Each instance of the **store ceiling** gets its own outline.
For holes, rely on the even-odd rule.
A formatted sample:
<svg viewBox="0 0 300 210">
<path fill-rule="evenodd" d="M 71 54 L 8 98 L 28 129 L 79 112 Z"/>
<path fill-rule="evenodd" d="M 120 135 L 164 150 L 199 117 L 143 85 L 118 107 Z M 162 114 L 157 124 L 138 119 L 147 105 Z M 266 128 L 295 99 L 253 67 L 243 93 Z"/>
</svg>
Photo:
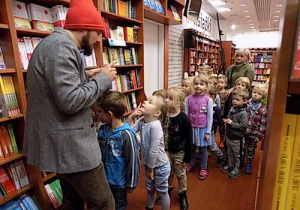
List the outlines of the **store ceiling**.
<svg viewBox="0 0 300 210">
<path fill-rule="evenodd" d="M 230 23 L 230 25 L 235 24 L 236 28 L 232 30 L 232 35 L 244 33 L 259 32 L 274 31 L 278 31 L 280 19 L 283 14 L 283 0 L 230 0 L 226 1 L 222 0 L 221 1 L 213 0 L 203 0 L 202 7 L 207 13 L 214 17 L 216 16 L 216 11 Z M 231 11 L 222 11 L 227 9 Z"/>
</svg>

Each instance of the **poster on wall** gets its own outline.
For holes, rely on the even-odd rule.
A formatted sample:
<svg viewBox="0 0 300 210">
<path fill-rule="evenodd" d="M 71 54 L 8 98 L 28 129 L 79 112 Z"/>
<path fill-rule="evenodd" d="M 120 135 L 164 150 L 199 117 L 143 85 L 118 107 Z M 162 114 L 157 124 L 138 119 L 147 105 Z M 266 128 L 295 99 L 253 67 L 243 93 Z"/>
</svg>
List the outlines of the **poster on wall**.
<svg viewBox="0 0 300 210">
<path fill-rule="evenodd" d="M 182 86 L 182 82 L 183 62 L 184 55 L 183 42 L 183 29 L 182 25 L 176 25 L 174 26 L 169 26 L 169 61 L 168 66 L 169 70 L 168 77 L 168 87 L 177 86 Z"/>
</svg>

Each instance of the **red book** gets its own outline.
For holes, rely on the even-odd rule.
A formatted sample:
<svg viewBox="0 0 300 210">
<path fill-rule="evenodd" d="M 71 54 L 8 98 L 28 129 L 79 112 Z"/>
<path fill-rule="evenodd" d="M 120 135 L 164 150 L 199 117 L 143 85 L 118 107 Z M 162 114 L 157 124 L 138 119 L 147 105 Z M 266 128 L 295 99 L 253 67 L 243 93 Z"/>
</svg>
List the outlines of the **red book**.
<svg viewBox="0 0 300 210">
<path fill-rule="evenodd" d="M 294 44 L 295 46 L 293 62 L 292 71 L 291 77 L 294 78 L 300 78 L 300 19 L 298 18 L 297 34 L 296 35 Z"/>
<path fill-rule="evenodd" d="M 4 170 L 2 166 L 0 166 L 0 182 L 2 186 L 6 192 L 8 194 L 16 190 L 15 189 L 15 188 L 13 184 Z"/>
</svg>

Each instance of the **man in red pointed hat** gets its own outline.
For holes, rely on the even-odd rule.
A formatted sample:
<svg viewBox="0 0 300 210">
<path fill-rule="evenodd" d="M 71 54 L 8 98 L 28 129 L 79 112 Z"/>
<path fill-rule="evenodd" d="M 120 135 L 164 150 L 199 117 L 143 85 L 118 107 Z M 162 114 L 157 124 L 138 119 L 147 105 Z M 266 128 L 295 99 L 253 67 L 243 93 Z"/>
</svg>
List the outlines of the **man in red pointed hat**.
<svg viewBox="0 0 300 210">
<path fill-rule="evenodd" d="M 54 32 L 43 40 L 36 48 L 30 60 L 27 75 L 27 110 L 23 150 L 28 164 L 32 164 L 42 171 L 53 172 L 57 173 L 60 180 L 63 193 L 63 200 L 62 209 L 83 209 L 86 200 L 88 209 L 115 210 L 114 200 L 105 176 L 100 150 L 91 114 L 91 107 L 97 99 L 110 89 L 111 83 L 116 77 L 116 70 L 111 64 L 101 68 L 85 71 L 81 57 L 81 51 L 86 55 L 91 55 L 93 48 L 99 41 L 104 30 L 104 26 L 100 15 L 91 0 L 72 0 L 66 18 L 65 28 L 56 28 Z"/>
</svg>

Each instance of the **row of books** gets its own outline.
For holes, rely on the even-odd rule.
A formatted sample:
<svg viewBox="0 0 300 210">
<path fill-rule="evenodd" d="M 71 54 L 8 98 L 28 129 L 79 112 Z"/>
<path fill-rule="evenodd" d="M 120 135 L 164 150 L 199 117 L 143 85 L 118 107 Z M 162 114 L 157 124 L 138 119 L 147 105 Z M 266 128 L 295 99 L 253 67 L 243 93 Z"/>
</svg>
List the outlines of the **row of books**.
<svg viewBox="0 0 300 210">
<path fill-rule="evenodd" d="M 15 89 L 12 77 L 11 75 L 0 75 L 0 117 L 10 117 L 15 116 L 20 114 L 20 111 L 17 98 Z"/>
<path fill-rule="evenodd" d="M 144 0 L 144 5 L 149 8 L 156 11 L 156 12 L 160 13 L 164 15 L 165 13 L 165 12 L 162 6 L 160 1 L 158 0 Z"/>
<path fill-rule="evenodd" d="M 15 191 L 29 184 L 29 180 L 27 175 L 23 161 L 24 160 L 20 160 L 12 162 L 11 162 L 2 166 L 0 166 L 0 196 L 2 197 Z"/>
<path fill-rule="evenodd" d="M 140 87 L 140 80 L 138 74 L 137 69 L 133 69 L 135 70 L 131 70 L 127 73 L 122 74 L 118 74 L 116 79 L 112 81 L 112 88 L 113 90 L 117 90 L 121 92 L 133 89 Z"/>
<path fill-rule="evenodd" d="M 269 76 L 259 75 L 255 75 L 254 78 L 254 80 L 265 81 L 267 81 L 269 78 Z"/>
<path fill-rule="evenodd" d="M 139 28 L 138 26 L 128 27 L 124 27 L 120 26 L 110 25 L 108 19 L 103 17 L 102 16 L 103 21 L 105 24 L 105 29 L 106 37 L 115 40 L 120 40 L 124 41 L 137 42 L 138 38 L 138 32 Z"/>
<path fill-rule="evenodd" d="M 271 68 L 271 63 L 265 63 L 260 62 L 256 63 L 249 63 L 255 68 L 261 68 L 259 69 L 263 68 L 267 69 Z"/>
<path fill-rule="evenodd" d="M 37 210 L 41 209 L 41 208 L 38 203 L 35 197 L 33 195 L 32 197 L 25 193 L 25 194 L 20 195 L 19 198 L 12 200 L 2 206 L 1 207 L 0 209 L 3 210 Z"/>
<path fill-rule="evenodd" d="M 23 2 L 14 0 L 12 0 L 13 14 L 14 16 L 15 26 L 19 28 L 33 29 L 45 31 L 53 31 L 55 27 L 63 27 L 65 23 L 66 13 L 67 15 L 68 8 L 61 5 L 56 5 L 51 8 L 49 8 L 39 5 L 31 3 L 27 5 Z"/>
<path fill-rule="evenodd" d="M 0 161 L 6 160 L 4 159 L 6 158 L 12 157 L 15 155 L 19 153 L 19 152 L 15 136 L 11 122 L 10 124 L 9 122 L 6 126 L 3 124 L 0 125 Z"/>
<path fill-rule="evenodd" d="M 104 65 L 106 65 L 110 63 L 115 63 L 115 65 L 135 65 L 139 64 L 139 62 L 137 52 L 134 47 L 130 48 L 112 48 L 104 47 L 103 54 L 103 61 Z"/>
<path fill-rule="evenodd" d="M 255 74 L 270 74 L 271 70 L 272 69 L 255 69 Z"/>
<path fill-rule="evenodd" d="M 285 114 L 283 123 L 281 141 L 280 147 L 278 167 L 274 192 L 273 197 L 273 209 L 284 209 L 288 210 L 293 209 L 300 209 L 300 140 L 300 115 L 289 114 Z"/>
<path fill-rule="evenodd" d="M 83 65 L 86 67 L 97 66 L 97 62 L 95 52 L 93 48 L 92 53 L 90 56 L 86 56 L 82 54 L 81 56 L 83 61 Z"/>
<path fill-rule="evenodd" d="M 45 185 L 45 189 L 50 200 L 54 207 L 54 208 L 58 208 L 62 203 L 63 197 L 63 195 L 59 179 L 56 180 L 50 183 Z"/>
<path fill-rule="evenodd" d="M 132 6 L 132 1 L 113 0 L 101 0 L 100 3 L 101 9 L 105 11 L 111 12 L 119 15 L 134 19 L 136 19 L 136 7 L 134 6 Z"/>
<path fill-rule="evenodd" d="M 127 112 L 128 112 L 132 111 L 136 109 L 138 104 L 138 101 L 136 97 L 135 92 L 131 92 L 131 93 L 126 94 L 127 106 Z"/>
<path fill-rule="evenodd" d="M 254 80 L 251 84 L 252 88 L 253 87 L 259 84 L 262 84 L 266 82 L 266 80 L 260 80 L 262 81 L 257 80 L 255 82 Z"/>
<path fill-rule="evenodd" d="M 22 69 L 27 69 L 29 64 L 29 61 L 33 52 L 36 47 L 43 39 L 44 38 L 34 37 L 29 37 L 25 36 L 23 37 L 19 37 L 18 40 L 18 47 L 20 56 L 21 64 Z"/>
<path fill-rule="evenodd" d="M 252 54 L 250 58 L 250 62 L 272 62 L 272 57 L 273 57 L 271 53 L 271 55 L 265 54 L 262 55 Z"/>
</svg>

